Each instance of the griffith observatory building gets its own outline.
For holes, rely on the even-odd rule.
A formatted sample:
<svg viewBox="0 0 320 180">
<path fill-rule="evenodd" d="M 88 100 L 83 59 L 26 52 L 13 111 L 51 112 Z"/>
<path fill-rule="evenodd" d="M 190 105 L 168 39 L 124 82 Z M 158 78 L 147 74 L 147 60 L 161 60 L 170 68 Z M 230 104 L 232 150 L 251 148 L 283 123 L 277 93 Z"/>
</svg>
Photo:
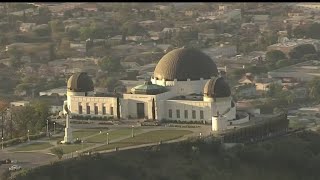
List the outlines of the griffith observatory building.
<svg viewBox="0 0 320 180">
<path fill-rule="evenodd" d="M 240 118 L 237 114 L 236 105 L 231 96 L 231 90 L 224 78 L 220 76 L 216 65 L 211 58 L 199 50 L 191 48 L 180 48 L 171 51 L 162 57 L 158 63 L 150 80 L 131 89 L 130 93 L 125 93 L 121 95 L 100 95 L 95 93 L 92 79 L 84 72 L 73 74 L 69 79 L 67 85 L 67 99 L 64 104 L 69 108 L 71 115 L 80 116 L 107 116 L 122 119 L 128 119 L 132 118 L 137 119 L 161 120 L 196 121 L 207 123 L 212 123 L 212 131 L 219 131 L 229 129 L 233 125 L 238 125 L 249 121 L 249 116 L 243 116 Z"/>
</svg>

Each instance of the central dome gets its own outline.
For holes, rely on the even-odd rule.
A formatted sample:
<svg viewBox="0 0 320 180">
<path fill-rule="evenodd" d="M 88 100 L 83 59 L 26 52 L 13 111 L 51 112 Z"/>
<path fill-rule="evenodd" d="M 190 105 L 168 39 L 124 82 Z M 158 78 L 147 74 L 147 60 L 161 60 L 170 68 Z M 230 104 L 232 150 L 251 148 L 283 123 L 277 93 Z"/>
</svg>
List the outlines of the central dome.
<svg viewBox="0 0 320 180">
<path fill-rule="evenodd" d="M 163 56 L 158 63 L 155 69 L 154 74 L 154 78 L 161 80 L 164 79 L 168 81 L 173 81 L 175 78 L 179 81 L 186 81 L 187 79 L 194 80 L 200 80 L 200 78 L 209 79 L 213 76 L 217 76 L 218 74 L 217 66 L 216 65 L 211 58 L 199 50 L 191 48 L 180 48 L 172 51 Z"/>
</svg>

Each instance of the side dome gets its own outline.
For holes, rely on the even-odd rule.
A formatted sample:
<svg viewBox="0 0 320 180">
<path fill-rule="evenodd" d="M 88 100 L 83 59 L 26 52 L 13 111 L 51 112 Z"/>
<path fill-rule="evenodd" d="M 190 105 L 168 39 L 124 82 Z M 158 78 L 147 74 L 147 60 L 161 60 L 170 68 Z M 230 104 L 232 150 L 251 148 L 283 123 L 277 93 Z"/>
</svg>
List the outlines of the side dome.
<svg viewBox="0 0 320 180">
<path fill-rule="evenodd" d="M 75 92 L 86 92 L 93 91 L 94 89 L 93 83 L 92 79 L 88 76 L 86 72 L 79 72 L 81 73 L 76 73 L 71 76 L 68 81 L 67 86 L 68 91 Z"/>
<path fill-rule="evenodd" d="M 213 78 L 207 81 L 207 82 L 204 87 L 204 96 L 214 98 L 218 98 L 227 97 L 231 96 L 231 91 L 229 86 L 225 81 L 223 77 L 219 77 L 217 78 Z"/>
<path fill-rule="evenodd" d="M 164 92 L 166 92 L 166 88 L 162 86 L 154 84 L 151 83 L 153 82 L 147 81 L 142 85 L 139 85 L 131 89 L 131 93 L 134 94 L 142 94 L 153 95 L 160 94 Z"/>
<path fill-rule="evenodd" d="M 162 57 L 158 63 L 155 69 L 154 73 L 153 78 L 161 80 L 164 79 L 172 82 L 175 78 L 179 81 L 186 81 L 187 79 L 194 80 L 200 80 L 200 78 L 209 79 L 213 76 L 218 76 L 218 70 L 216 65 L 210 57 L 199 50 L 192 48 L 180 48 L 171 51 Z"/>
</svg>

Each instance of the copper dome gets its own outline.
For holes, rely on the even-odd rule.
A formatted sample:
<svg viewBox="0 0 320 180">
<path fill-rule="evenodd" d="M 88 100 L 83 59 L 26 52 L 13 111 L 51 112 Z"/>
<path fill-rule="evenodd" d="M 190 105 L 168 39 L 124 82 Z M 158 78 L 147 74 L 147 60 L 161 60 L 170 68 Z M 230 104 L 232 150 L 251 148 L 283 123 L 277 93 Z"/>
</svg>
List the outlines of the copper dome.
<svg viewBox="0 0 320 180">
<path fill-rule="evenodd" d="M 86 72 L 79 72 L 81 73 L 76 73 L 71 76 L 68 81 L 67 86 L 68 91 L 77 92 L 86 92 L 93 91 L 94 89 L 93 83 L 92 79 L 88 76 Z"/>
<path fill-rule="evenodd" d="M 204 96 L 215 98 L 228 97 L 231 95 L 231 91 L 229 86 L 225 81 L 223 77 L 216 77 L 207 81 L 207 82 L 204 87 Z"/>
<path fill-rule="evenodd" d="M 175 79 L 179 81 L 186 81 L 187 79 L 194 80 L 200 80 L 200 78 L 209 79 L 213 76 L 217 76 L 218 74 L 217 66 L 210 57 L 199 50 L 191 48 L 180 48 L 171 51 L 162 57 L 158 63 L 155 69 L 154 73 L 154 77 L 160 80 L 163 79 L 171 81 Z"/>
</svg>

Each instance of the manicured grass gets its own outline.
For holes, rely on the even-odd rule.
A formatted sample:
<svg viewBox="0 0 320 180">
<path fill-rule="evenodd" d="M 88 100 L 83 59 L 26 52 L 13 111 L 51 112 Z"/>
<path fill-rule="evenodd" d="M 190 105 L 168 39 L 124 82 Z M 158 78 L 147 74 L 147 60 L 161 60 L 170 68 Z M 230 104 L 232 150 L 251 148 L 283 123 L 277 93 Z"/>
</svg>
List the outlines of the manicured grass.
<svg viewBox="0 0 320 180">
<path fill-rule="evenodd" d="M 49 144 L 51 143 L 43 142 L 37 142 L 23 146 L 21 146 L 13 150 L 14 151 L 27 151 L 40 150 L 49 148 L 53 146 L 54 145 Z"/>
<path fill-rule="evenodd" d="M 67 145 L 59 145 L 58 148 L 62 148 L 64 153 L 65 154 L 66 154 L 77 151 L 77 150 L 81 150 L 82 148 L 82 144 L 71 144 Z M 94 145 L 95 144 L 91 144 L 83 143 L 83 149 L 87 148 Z"/>
<path fill-rule="evenodd" d="M 95 136 L 91 137 L 86 140 L 86 142 L 95 143 L 99 143 L 106 142 L 107 140 L 107 132 L 110 134 L 109 135 L 109 141 L 123 137 L 130 136 L 132 133 L 132 129 L 130 128 L 122 128 L 124 129 L 119 129 L 111 131 L 107 131 L 102 131 L 102 133 Z M 134 131 L 134 135 L 135 133 L 139 133 L 143 130 L 140 128 L 135 128 Z"/>
<path fill-rule="evenodd" d="M 171 140 L 176 139 L 188 134 L 192 133 L 192 131 L 184 130 L 157 130 L 149 132 L 140 134 L 132 138 L 128 138 L 114 143 L 110 143 L 109 145 L 104 145 L 97 148 L 93 149 L 93 151 L 101 151 L 110 149 L 114 149 L 116 147 L 120 148 L 137 145 L 152 143 L 162 141 L 162 142 Z"/>
<path fill-rule="evenodd" d="M 99 129 L 82 129 L 80 130 L 76 130 L 72 132 L 72 134 L 74 139 L 78 138 L 80 139 L 96 134 L 97 134 L 101 131 L 100 130 L 103 132 L 107 130 Z M 59 136 L 57 137 L 52 137 L 48 140 L 52 141 L 56 141 L 58 140 L 62 141 L 64 137 L 65 136 Z"/>
<path fill-rule="evenodd" d="M 100 132 L 100 129 L 84 129 L 82 130 L 78 130 L 73 132 L 72 134 L 74 139 L 79 138 L 79 139 L 89 136 L 96 134 Z"/>
</svg>

